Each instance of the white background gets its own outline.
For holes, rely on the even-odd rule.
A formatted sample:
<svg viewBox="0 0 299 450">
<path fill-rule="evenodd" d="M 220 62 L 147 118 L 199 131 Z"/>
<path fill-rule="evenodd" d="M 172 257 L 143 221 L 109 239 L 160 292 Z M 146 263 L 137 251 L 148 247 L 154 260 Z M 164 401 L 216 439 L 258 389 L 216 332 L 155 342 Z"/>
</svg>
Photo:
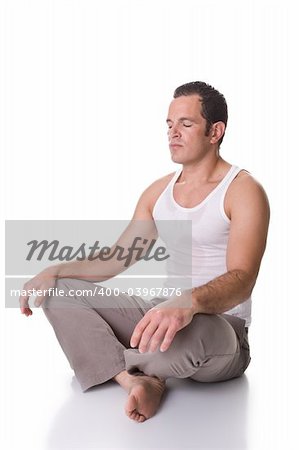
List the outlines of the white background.
<svg viewBox="0 0 299 450">
<path fill-rule="evenodd" d="M 296 371 L 298 298 L 296 286 L 296 266 L 298 259 L 298 223 L 294 217 L 297 207 L 298 91 L 297 44 L 299 38 L 295 1 L 255 1 L 99 0 L 9 0 L 1 2 L 1 156 L 3 151 L 1 183 L 1 212 L 6 219 L 130 219 L 140 193 L 155 179 L 178 168 L 169 159 L 165 122 L 168 106 L 175 88 L 188 81 L 203 80 L 213 85 L 225 95 L 229 108 L 229 122 L 221 153 L 226 160 L 250 171 L 264 186 L 269 196 L 272 212 L 268 246 L 254 295 L 252 327 L 250 333 L 253 360 L 246 374 L 247 401 L 242 444 L 227 443 L 227 448 L 268 449 L 296 449 L 296 410 L 298 395 Z M 113 398 L 122 414 L 111 420 L 92 442 L 83 436 L 69 447 L 58 432 L 49 439 L 49 434 L 67 397 L 76 396 L 73 409 L 84 408 L 84 399 L 91 398 L 75 389 L 70 391 L 71 372 L 41 311 L 35 309 L 33 317 L 26 319 L 16 310 L 6 310 L 2 307 L 1 339 L 2 397 L 4 432 L 1 443 L 6 449 L 83 448 L 134 447 L 128 436 L 140 432 L 123 415 L 121 402 L 125 399 L 115 385 L 92 392 L 99 403 L 93 404 L 92 415 L 110 417 L 102 403 Z M 202 421 L 191 426 L 188 420 L 167 428 L 168 412 L 175 408 L 181 412 L 184 405 L 182 398 L 143 426 L 143 447 L 174 448 L 178 442 L 178 428 L 186 437 L 186 448 L 226 448 L 219 435 L 218 447 L 212 443 L 218 429 L 213 429 L 213 416 L 206 426 L 211 427 L 211 441 L 199 441 Z M 197 393 L 194 389 L 183 417 L 194 416 L 192 401 Z M 156 431 L 164 437 L 164 443 L 146 444 Z M 203 403 L 197 398 L 196 411 L 203 414 L 212 396 Z M 114 433 L 106 434 L 109 427 L 120 427 L 122 433 L 117 442 Z M 70 410 L 65 411 L 66 433 L 73 433 L 75 425 L 67 422 Z M 227 415 L 232 414 L 233 405 L 229 399 L 221 405 Z M 237 433 L 238 422 L 230 424 L 230 433 Z M 90 408 L 85 406 L 86 416 L 91 415 Z M 1 223 L 4 241 L 4 219 Z"/>
</svg>

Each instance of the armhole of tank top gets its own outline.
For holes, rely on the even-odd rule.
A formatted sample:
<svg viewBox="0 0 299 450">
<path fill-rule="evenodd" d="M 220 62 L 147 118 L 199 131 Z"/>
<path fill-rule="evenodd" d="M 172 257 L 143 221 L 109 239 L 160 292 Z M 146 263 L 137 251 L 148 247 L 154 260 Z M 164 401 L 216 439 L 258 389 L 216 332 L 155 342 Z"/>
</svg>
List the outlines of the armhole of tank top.
<svg viewBox="0 0 299 450">
<path fill-rule="evenodd" d="M 152 213 L 153 218 L 155 219 L 155 211 L 156 207 L 160 201 L 162 197 L 169 188 L 171 188 L 171 187 L 178 176 L 178 174 L 182 171 L 182 167 L 180 167 L 174 174 L 173 176 L 162 192 L 161 192 L 156 201 L 153 208 Z"/>
<path fill-rule="evenodd" d="M 228 189 L 232 182 L 241 171 L 245 169 L 242 169 L 238 167 L 238 166 L 234 166 L 234 170 L 232 171 L 231 175 L 227 181 L 227 183 L 222 193 L 220 201 L 220 212 L 222 216 L 226 223 L 230 224 L 231 221 L 226 214 L 224 206 L 225 197 Z"/>
</svg>

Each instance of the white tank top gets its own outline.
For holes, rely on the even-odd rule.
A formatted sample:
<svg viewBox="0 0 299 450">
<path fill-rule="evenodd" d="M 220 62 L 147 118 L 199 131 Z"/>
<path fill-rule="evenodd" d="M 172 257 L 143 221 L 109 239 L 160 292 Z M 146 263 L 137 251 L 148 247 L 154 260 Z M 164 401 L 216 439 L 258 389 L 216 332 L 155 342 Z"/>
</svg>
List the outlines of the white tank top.
<svg viewBox="0 0 299 450">
<path fill-rule="evenodd" d="M 200 203 L 194 207 L 190 208 L 186 208 L 179 205 L 175 200 L 173 194 L 173 188 L 182 171 L 182 167 L 178 169 L 170 182 L 166 187 L 157 200 L 153 210 L 153 217 L 155 221 L 170 220 L 192 220 L 192 287 L 200 286 L 227 272 L 226 257 L 226 253 L 230 227 L 230 221 L 225 212 L 224 207 L 224 197 L 231 182 L 242 169 L 236 166 L 232 166 L 224 178 L 206 198 Z M 249 326 L 251 322 L 251 297 L 225 313 L 242 318 L 246 321 L 246 326 Z M 167 249 L 167 233 L 164 233 L 163 239 Z M 158 230 L 160 225 L 156 222 Z"/>
</svg>

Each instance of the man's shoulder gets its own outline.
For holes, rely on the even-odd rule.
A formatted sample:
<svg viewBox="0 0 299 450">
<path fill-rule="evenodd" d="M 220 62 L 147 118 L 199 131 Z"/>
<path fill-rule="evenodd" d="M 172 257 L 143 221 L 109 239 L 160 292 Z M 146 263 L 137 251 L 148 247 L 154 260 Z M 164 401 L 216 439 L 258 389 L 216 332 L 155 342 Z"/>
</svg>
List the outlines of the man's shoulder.
<svg viewBox="0 0 299 450">
<path fill-rule="evenodd" d="M 172 172 L 158 179 L 153 182 L 145 189 L 140 198 L 137 205 L 134 215 L 134 217 L 144 217 L 144 211 L 151 216 L 155 204 L 157 200 L 161 194 L 167 186 L 173 177 L 176 172 Z"/>
<path fill-rule="evenodd" d="M 240 192 L 244 192 L 248 189 L 250 191 L 260 192 L 265 194 L 265 191 L 262 185 L 251 173 L 244 169 L 242 169 L 237 175 L 232 182 L 230 186 L 230 191 L 235 193 Z"/>
<path fill-rule="evenodd" d="M 257 205 L 260 205 L 265 211 L 268 210 L 269 206 L 267 195 L 262 185 L 252 174 L 245 170 L 241 170 L 234 179 L 229 186 L 225 200 L 225 208 L 229 216 L 231 215 L 232 209 L 239 209 L 244 206 L 246 208 L 253 208 Z"/>
<path fill-rule="evenodd" d="M 159 178 L 153 182 L 151 184 L 148 188 L 148 189 L 156 191 L 162 190 L 161 192 L 165 189 L 168 184 L 169 184 L 176 172 L 172 172 Z"/>
<path fill-rule="evenodd" d="M 164 190 L 170 182 L 175 174 L 175 172 L 171 172 L 156 180 L 151 183 L 144 192 L 150 195 L 160 195 Z"/>
</svg>

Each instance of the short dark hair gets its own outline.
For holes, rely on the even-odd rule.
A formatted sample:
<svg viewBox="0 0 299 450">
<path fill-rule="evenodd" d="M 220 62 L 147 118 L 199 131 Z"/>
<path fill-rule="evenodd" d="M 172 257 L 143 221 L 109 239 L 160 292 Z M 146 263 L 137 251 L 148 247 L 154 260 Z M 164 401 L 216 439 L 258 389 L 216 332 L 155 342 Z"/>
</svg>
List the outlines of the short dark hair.
<svg viewBox="0 0 299 450">
<path fill-rule="evenodd" d="M 190 82 L 176 88 L 173 97 L 176 98 L 182 96 L 187 96 L 196 94 L 200 97 L 200 101 L 202 105 L 202 116 L 207 120 L 206 129 L 206 136 L 209 132 L 213 123 L 220 121 L 227 125 L 228 115 L 227 108 L 227 104 L 225 99 L 223 95 L 213 87 L 205 82 L 199 81 Z M 224 134 L 219 141 L 219 147 L 222 142 Z"/>
</svg>

